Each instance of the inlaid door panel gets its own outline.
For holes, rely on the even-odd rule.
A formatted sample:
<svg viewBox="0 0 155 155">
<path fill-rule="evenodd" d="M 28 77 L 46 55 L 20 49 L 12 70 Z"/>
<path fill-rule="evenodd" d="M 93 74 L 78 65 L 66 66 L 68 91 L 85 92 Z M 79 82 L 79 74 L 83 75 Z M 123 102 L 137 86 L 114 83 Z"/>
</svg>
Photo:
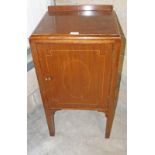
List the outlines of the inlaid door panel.
<svg viewBox="0 0 155 155">
<path fill-rule="evenodd" d="M 44 85 L 46 88 L 44 93 L 46 94 L 48 105 L 50 107 L 61 107 L 61 105 L 68 107 L 72 106 L 95 107 L 100 107 L 105 108 L 107 103 L 110 81 L 111 66 L 112 62 L 112 44 L 56 44 L 42 43 L 38 43 L 36 47 L 37 47 L 37 51 L 41 70 L 42 74 L 42 78 Z"/>
</svg>

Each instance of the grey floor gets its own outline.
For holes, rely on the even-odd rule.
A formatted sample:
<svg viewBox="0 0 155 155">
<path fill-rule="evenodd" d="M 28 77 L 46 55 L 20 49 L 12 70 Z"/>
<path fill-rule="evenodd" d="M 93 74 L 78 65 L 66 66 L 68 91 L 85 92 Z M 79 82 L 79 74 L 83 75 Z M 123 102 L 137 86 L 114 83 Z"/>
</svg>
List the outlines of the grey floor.
<svg viewBox="0 0 155 155">
<path fill-rule="evenodd" d="M 119 99 L 117 107 L 114 121 L 110 140 L 104 138 L 106 120 L 104 114 L 94 111 L 81 111 L 63 110 L 56 112 L 55 117 L 56 134 L 54 138 L 49 136 L 46 122 L 42 105 L 38 105 L 33 112 L 28 114 L 28 130 L 27 128 L 28 136 L 28 155 L 126 155 L 127 150 L 126 146 L 127 136 L 126 138 L 127 126 L 127 118 L 126 113 L 127 115 L 126 92 L 126 84 L 122 81 L 119 95 Z"/>
</svg>

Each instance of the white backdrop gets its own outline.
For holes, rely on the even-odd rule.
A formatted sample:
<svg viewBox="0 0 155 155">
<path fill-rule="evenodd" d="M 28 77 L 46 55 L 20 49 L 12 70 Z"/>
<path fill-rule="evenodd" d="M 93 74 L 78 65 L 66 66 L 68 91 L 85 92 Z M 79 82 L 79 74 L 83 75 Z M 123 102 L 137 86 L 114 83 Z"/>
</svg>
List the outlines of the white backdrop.
<svg viewBox="0 0 155 155">
<path fill-rule="evenodd" d="M 53 0 L 27 0 L 27 37 L 28 39 L 29 37 L 39 22 L 47 10 L 48 5 L 52 5 L 53 4 Z M 27 47 L 28 49 L 29 47 L 29 43 L 27 38 Z"/>
</svg>

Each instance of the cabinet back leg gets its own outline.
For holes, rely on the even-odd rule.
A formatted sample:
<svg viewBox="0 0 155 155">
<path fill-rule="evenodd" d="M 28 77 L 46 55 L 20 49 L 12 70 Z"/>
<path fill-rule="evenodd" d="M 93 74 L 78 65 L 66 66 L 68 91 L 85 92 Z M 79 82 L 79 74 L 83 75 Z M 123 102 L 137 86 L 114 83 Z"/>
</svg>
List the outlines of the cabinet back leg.
<svg viewBox="0 0 155 155">
<path fill-rule="evenodd" d="M 55 111 L 52 111 L 48 110 L 44 113 L 46 113 L 46 118 L 48 126 L 50 136 L 54 136 L 55 134 L 55 128 L 54 119 L 54 115 Z"/>
</svg>

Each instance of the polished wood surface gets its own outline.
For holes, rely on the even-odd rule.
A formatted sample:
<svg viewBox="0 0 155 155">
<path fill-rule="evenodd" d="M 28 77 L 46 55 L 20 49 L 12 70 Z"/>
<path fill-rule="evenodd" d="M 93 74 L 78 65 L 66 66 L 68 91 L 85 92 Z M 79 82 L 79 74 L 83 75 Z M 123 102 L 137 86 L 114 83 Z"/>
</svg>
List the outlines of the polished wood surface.
<svg viewBox="0 0 155 155">
<path fill-rule="evenodd" d="M 53 136 L 55 132 L 54 121 L 54 111 L 62 109 L 68 109 L 95 110 L 104 112 L 107 118 L 107 121 L 105 137 L 109 138 L 116 108 L 119 85 L 123 60 L 123 36 L 115 13 L 112 9 L 112 6 L 97 5 L 93 6 L 49 6 L 48 11 L 30 38 L 30 43 L 40 89 L 46 116 L 47 122 L 49 129 L 50 135 Z M 70 34 L 70 32 L 79 32 L 79 34 Z"/>
<path fill-rule="evenodd" d="M 56 6 L 52 7 L 54 6 L 49 6 L 48 8 L 48 12 L 53 12 L 64 11 L 62 12 L 71 11 L 77 11 L 75 12 L 82 11 L 111 11 L 113 10 L 113 6 L 111 5 L 72 5 L 70 6 L 66 5 L 68 6 L 62 5 L 64 6 Z"/>
<path fill-rule="evenodd" d="M 106 98 L 108 95 L 108 88 L 110 83 L 109 79 L 110 79 L 111 70 L 112 54 L 112 44 L 100 44 L 96 45 L 86 44 L 61 44 L 56 44 L 40 43 L 36 45 L 38 55 L 44 83 L 46 86 L 45 90 L 47 94 L 48 98 L 48 106 L 52 108 L 60 107 L 61 108 L 66 108 L 71 106 L 75 106 L 77 105 L 81 107 L 95 107 L 106 108 Z"/>
<path fill-rule="evenodd" d="M 113 36 L 119 36 L 119 31 L 118 26 L 116 20 L 114 16 L 114 11 L 112 10 L 112 6 L 101 6 L 103 5 L 97 7 L 93 7 L 100 10 L 95 10 L 95 9 L 92 11 L 90 6 L 80 6 L 80 10 L 81 11 L 76 11 L 76 8 L 79 8 L 78 6 L 71 6 L 73 7 L 67 6 L 60 6 L 62 7 L 57 6 L 53 7 L 49 7 L 49 12 L 47 12 L 34 32 L 33 35 L 64 35 L 71 36 L 71 32 L 78 32 L 80 36 L 88 35 Z M 69 9 L 70 7 L 71 11 L 66 11 L 64 10 Z"/>
</svg>

